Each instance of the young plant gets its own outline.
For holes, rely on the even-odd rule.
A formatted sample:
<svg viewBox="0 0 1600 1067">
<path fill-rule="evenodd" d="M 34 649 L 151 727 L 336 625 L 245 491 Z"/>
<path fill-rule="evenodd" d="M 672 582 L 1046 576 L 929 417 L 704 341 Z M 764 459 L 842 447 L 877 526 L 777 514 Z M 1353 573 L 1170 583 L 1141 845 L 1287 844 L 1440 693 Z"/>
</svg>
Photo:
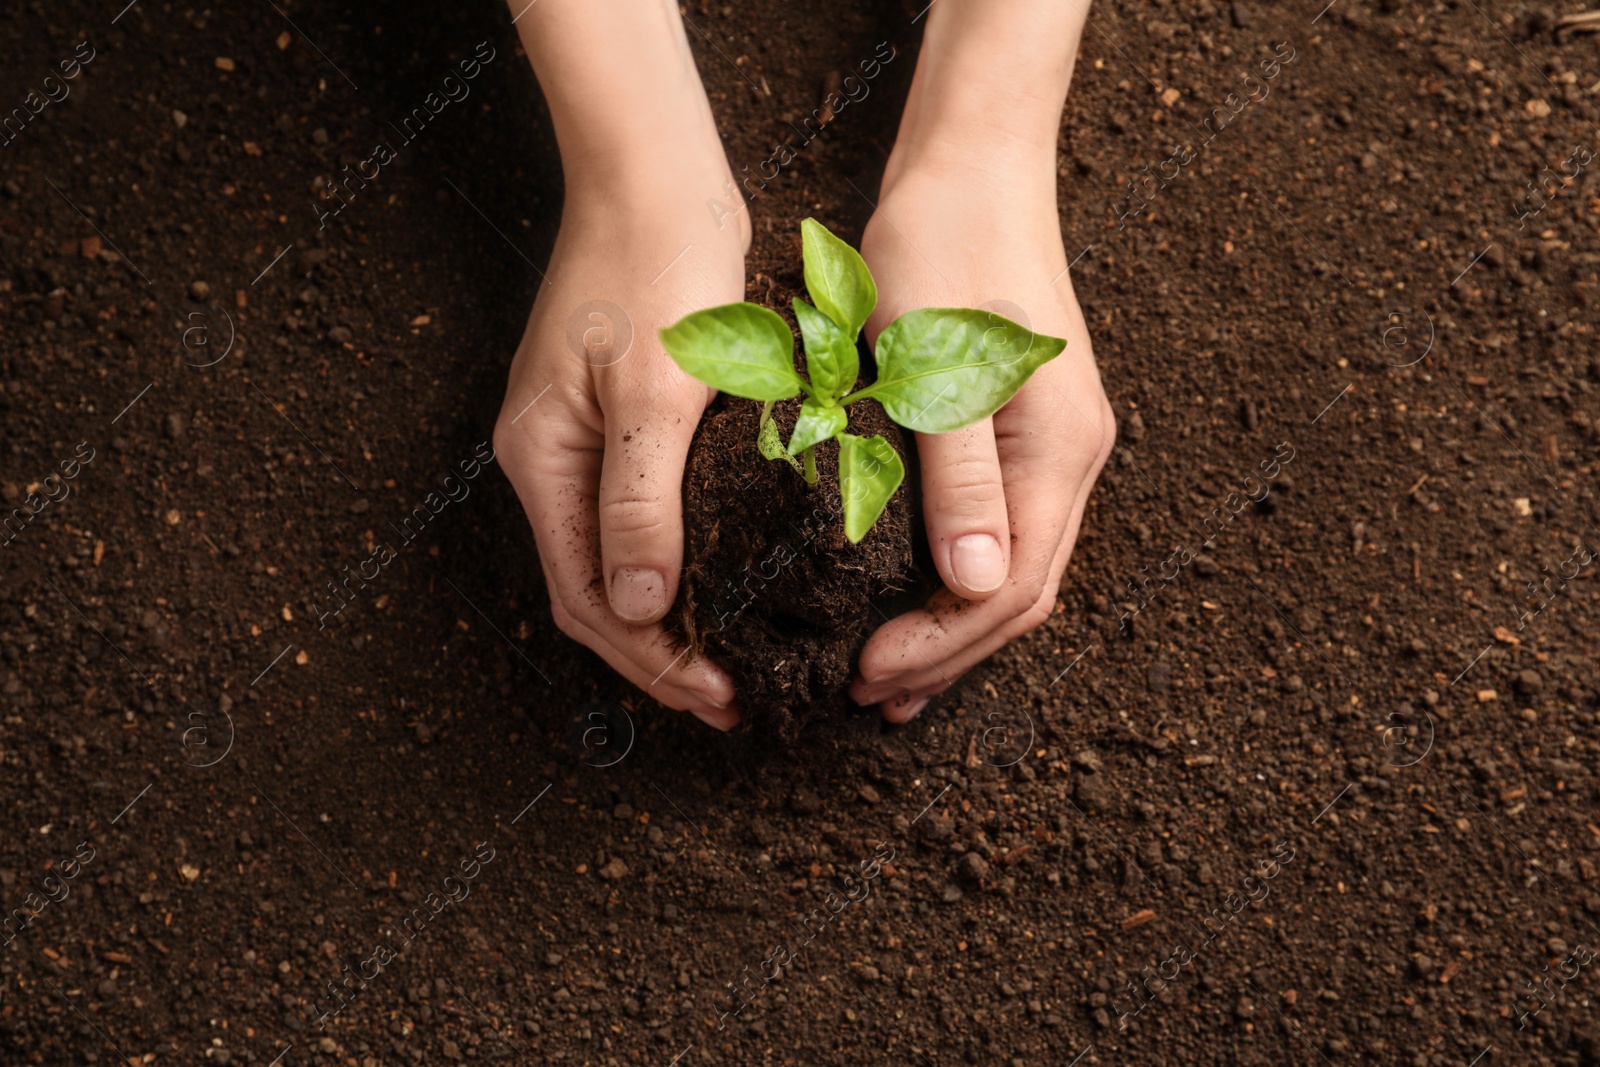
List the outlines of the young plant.
<svg viewBox="0 0 1600 1067">
<path fill-rule="evenodd" d="M 848 405 L 867 398 L 876 399 L 896 424 L 919 433 L 950 433 L 987 418 L 1009 401 L 1037 368 L 1063 351 L 1066 341 L 1033 332 L 994 313 L 977 309 L 924 308 L 905 313 L 881 331 L 873 355 L 878 377 L 868 387 L 854 389 L 861 366 L 857 340 L 877 301 L 877 287 L 861 255 L 812 218 L 802 222 L 804 279 L 814 305 L 798 298 L 792 302 L 803 341 L 808 382 L 794 368 L 794 337 L 784 320 L 772 310 L 745 301 L 694 312 L 659 333 L 666 351 L 685 372 L 721 392 L 764 403 L 757 448 L 769 459 L 787 459 L 813 487 L 818 483 L 814 451 L 824 440 L 837 439 L 846 536 L 858 544 L 875 523 L 905 477 L 903 461 L 883 436 L 860 437 L 846 432 Z M 803 394 L 804 398 L 790 441 L 785 447 L 770 413 L 775 402 Z"/>
</svg>

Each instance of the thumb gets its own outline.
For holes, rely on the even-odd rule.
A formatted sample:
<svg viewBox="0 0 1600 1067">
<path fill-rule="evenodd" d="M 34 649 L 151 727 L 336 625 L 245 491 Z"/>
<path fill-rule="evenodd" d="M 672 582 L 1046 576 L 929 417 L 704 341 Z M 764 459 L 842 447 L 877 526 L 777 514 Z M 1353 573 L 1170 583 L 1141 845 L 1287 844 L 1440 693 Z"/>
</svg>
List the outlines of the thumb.
<svg viewBox="0 0 1600 1067">
<path fill-rule="evenodd" d="M 663 388 L 658 380 L 646 388 L 632 388 L 605 406 L 605 446 L 598 500 L 602 572 L 611 609 L 622 621 L 636 625 L 652 623 L 664 616 L 676 595 L 683 554 L 682 485 L 689 444 L 711 392 L 686 378 Z"/>
<path fill-rule="evenodd" d="M 918 434 L 917 443 L 924 495 L 924 516 L 937 570 L 948 588 L 966 600 L 986 599 L 1002 587 L 1010 571 L 1010 528 L 993 423 L 989 419 L 962 430 L 941 434 Z"/>
</svg>

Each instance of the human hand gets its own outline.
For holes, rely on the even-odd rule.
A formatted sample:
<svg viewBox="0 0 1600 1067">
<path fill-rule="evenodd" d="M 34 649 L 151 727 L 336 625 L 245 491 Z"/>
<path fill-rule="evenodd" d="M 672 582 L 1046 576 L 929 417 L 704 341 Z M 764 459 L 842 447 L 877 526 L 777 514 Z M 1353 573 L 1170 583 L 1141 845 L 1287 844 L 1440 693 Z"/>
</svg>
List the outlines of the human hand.
<svg viewBox="0 0 1600 1067">
<path fill-rule="evenodd" d="M 661 348 L 657 332 L 690 311 L 744 298 L 744 256 L 750 238 L 746 212 L 720 219 L 706 207 L 706 190 L 728 197 L 727 168 L 719 147 L 707 147 L 703 177 L 680 173 L 663 189 L 598 191 L 599 186 L 570 184 L 557 241 L 511 370 L 506 396 L 495 430 L 495 448 L 532 524 L 557 626 L 657 700 L 725 730 L 737 723 L 731 679 L 703 657 L 686 662 L 660 623 L 676 596 L 683 554 L 682 481 L 689 443 L 713 392 L 683 373 Z"/>
<path fill-rule="evenodd" d="M 704 658 L 687 662 L 659 624 L 675 598 L 683 553 L 681 489 L 688 446 L 712 392 L 680 371 L 659 345 L 658 331 L 692 310 L 741 300 L 750 224 L 732 177 L 674 0 L 509 0 L 521 40 L 543 92 L 561 153 L 566 193 L 556 244 L 516 356 L 494 438 L 497 451 L 533 527 L 556 624 L 653 697 L 726 731 L 738 722 L 731 679 Z"/>
<path fill-rule="evenodd" d="M 1070 282 L 1057 213 L 1053 138 L 1041 167 L 1010 168 L 913 152 L 891 161 L 879 203 L 865 231 L 861 251 L 879 286 L 879 303 L 867 326 L 869 341 L 896 317 L 919 307 L 984 307 L 1069 343 L 1063 353 L 1037 370 L 1018 394 L 990 419 L 954 434 L 917 434 L 925 520 L 937 570 L 946 585 L 923 606 L 889 622 L 872 636 L 862 654 L 851 696 L 860 704 L 876 703 L 890 721 L 905 722 L 971 667 L 1049 617 L 1095 479 L 1111 451 L 1116 426 L 1093 360 L 1090 338 Z"/>
</svg>

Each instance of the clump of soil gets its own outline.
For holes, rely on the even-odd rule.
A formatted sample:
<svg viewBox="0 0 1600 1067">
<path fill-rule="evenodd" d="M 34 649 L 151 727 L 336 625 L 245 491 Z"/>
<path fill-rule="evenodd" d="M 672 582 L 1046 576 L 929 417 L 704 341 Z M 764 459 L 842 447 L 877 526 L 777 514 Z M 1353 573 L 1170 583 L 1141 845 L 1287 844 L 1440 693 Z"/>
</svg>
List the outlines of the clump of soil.
<svg viewBox="0 0 1600 1067">
<path fill-rule="evenodd" d="M 844 694 L 858 655 L 872 631 L 896 613 L 908 597 L 924 594 L 932 572 L 914 517 L 909 437 L 871 400 L 850 406 L 850 432 L 862 435 L 883 434 L 908 461 L 908 480 L 861 543 L 853 546 L 845 535 L 837 470 L 838 444 L 830 440 L 817 448 L 818 485 L 812 489 L 787 463 L 765 459 L 756 448 L 761 404 L 725 397 L 701 424 L 690 450 L 685 479 L 686 569 L 671 620 L 695 655 L 708 655 L 732 674 L 744 720 L 759 730 L 791 738 L 809 721 L 853 705 Z M 786 441 L 800 407 L 798 399 L 778 405 L 774 413 Z"/>
</svg>

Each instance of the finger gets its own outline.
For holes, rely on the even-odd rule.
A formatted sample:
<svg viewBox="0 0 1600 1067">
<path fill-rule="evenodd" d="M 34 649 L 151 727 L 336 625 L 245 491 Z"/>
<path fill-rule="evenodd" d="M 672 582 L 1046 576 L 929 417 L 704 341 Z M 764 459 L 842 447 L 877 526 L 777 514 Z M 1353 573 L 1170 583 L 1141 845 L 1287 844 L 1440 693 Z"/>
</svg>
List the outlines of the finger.
<svg viewBox="0 0 1600 1067">
<path fill-rule="evenodd" d="M 896 680 L 896 694 L 879 702 L 879 713 L 888 721 L 898 723 L 909 721 L 922 711 L 932 696 L 941 693 L 1009 642 L 1031 631 L 1038 623 L 1024 615 L 982 636 L 975 644 L 963 650 L 968 654 L 941 664 L 938 670 L 917 672 Z M 1061 580 L 1072 549 L 1077 520 L 1081 518 L 1081 509 L 1068 526 L 1067 535 L 1063 538 L 1033 618 L 1043 621 L 1053 611 Z M 960 667 L 958 662 L 970 661 L 970 666 Z"/>
<path fill-rule="evenodd" d="M 936 566 L 945 586 L 967 600 L 983 600 L 1002 588 L 1010 572 L 1010 541 L 1006 499 L 992 419 L 949 434 L 917 434 L 917 447 L 922 469 L 925 521 Z"/>
<path fill-rule="evenodd" d="M 932 698 L 944 692 L 949 686 L 941 684 L 934 687 L 914 691 L 881 703 L 879 707 L 880 713 L 885 720 L 893 724 L 902 725 L 912 720 L 923 711 Z"/>
<path fill-rule="evenodd" d="M 732 703 L 732 684 L 714 663 L 702 658 L 689 662 L 686 648 L 678 646 L 662 626 L 630 627 L 626 638 L 634 643 L 622 646 L 567 610 L 560 600 L 552 598 L 552 607 L 559 629 L 603 657 L 616 670 L 657 701 L 678 710 L 684 710 L 720 730 L 729 730 L 739 723 L 740 715 Z M 608 605 L 601 605 L 598 610 L 609 613 Z M 657 663 L 665 664 L 651 676 Z"/>
<path fill-rule="evenodd" d="M 1012 572 L 1004 588 L 980 604 L 963 603 L 947 591 L 936 594 L 925 607 L 907 613 L 885 625 L 871 638 L 860 659 L 860 677 L 850 692 L 859 703 L 874 702 L 940 684 L 946 685 L 1008 641 L 1034 628 L 1053 611 L 1055 594 L 1093 482 L 1107 452 L 1099 437 L 1083 441 L 1077 428 L 1026 410 L 1018 412 L 1020 425 L 1047 425 L 1047 431 L 1033 434 L 1003 434 L 996 440 L 1003 468 L 1012 474 L 1007 487 L 1007 503 L 1012 543 Z M 1036 392 L 1031 404 L 1041 403 Z"/>
<path fill-rule="evenodd" d="M 601 471 L 603 438 L 596 412 L 575 412 L 560 402 L 535 406 L 514 425 L 503 416 L 495 432 L 495 446 L 533 529 L 556 623 L 562 632 L 587 646 L 636 686 L 669 707 L 692 710 L 717 724 L 727 724 L 734 696 L 731 680 L 718 666 L 700 656 L 690 660 L 659 625 L 636 627 L 625 624 L 612 613 L 600 579 L 597 489 Z"/>
<path fill-rule="evenodd" d="M 658 373 L 625 382 L 615 379 L 602 390 L 613 395 L 601 399 L 605 412 L 605 446 L 598 493 L 600 553 L 610 607 L 619 619 L 632 625 L 654 623 L 666 614 L 676 594 L 683 554 L 682 483 L 690 442 L 710 394 L 669 364 Z"/>
<path fill-rule="evenodd" d="M 1022 612 L 990 616 L 977 627 L 943 627 L 940 620 L 971 614 L 971 604 L 964 613 L 952 593 L 941 592 L 938 603 L 930 601 L 923 619 L 914 611 L 894 621 L 900 630 L 895 639 L 908 656 L 897 663 L 905 669 L 881 681 L 868 683 L 864 679 L 853 684 L 850 694 L 861 703 L 876 702 L 885 718 L 893 722 L 904 722 L 920 711 L 924 702 L 916 699 L 947 689 L 978 664 L 1011 641 L 1033 630 L 1053 612 L 1065 559 L 1054 566 L 1037 598 Z M 921 659 L 911 642 L 919 640 L 935 647 L 940 641 L 954 646 L 941 660 Z M 1070 548 L 1068 541 L 1062 540 L 1063 551 Z M 879 654 L 869 643 L 869 652 Z"/>
</svg>

